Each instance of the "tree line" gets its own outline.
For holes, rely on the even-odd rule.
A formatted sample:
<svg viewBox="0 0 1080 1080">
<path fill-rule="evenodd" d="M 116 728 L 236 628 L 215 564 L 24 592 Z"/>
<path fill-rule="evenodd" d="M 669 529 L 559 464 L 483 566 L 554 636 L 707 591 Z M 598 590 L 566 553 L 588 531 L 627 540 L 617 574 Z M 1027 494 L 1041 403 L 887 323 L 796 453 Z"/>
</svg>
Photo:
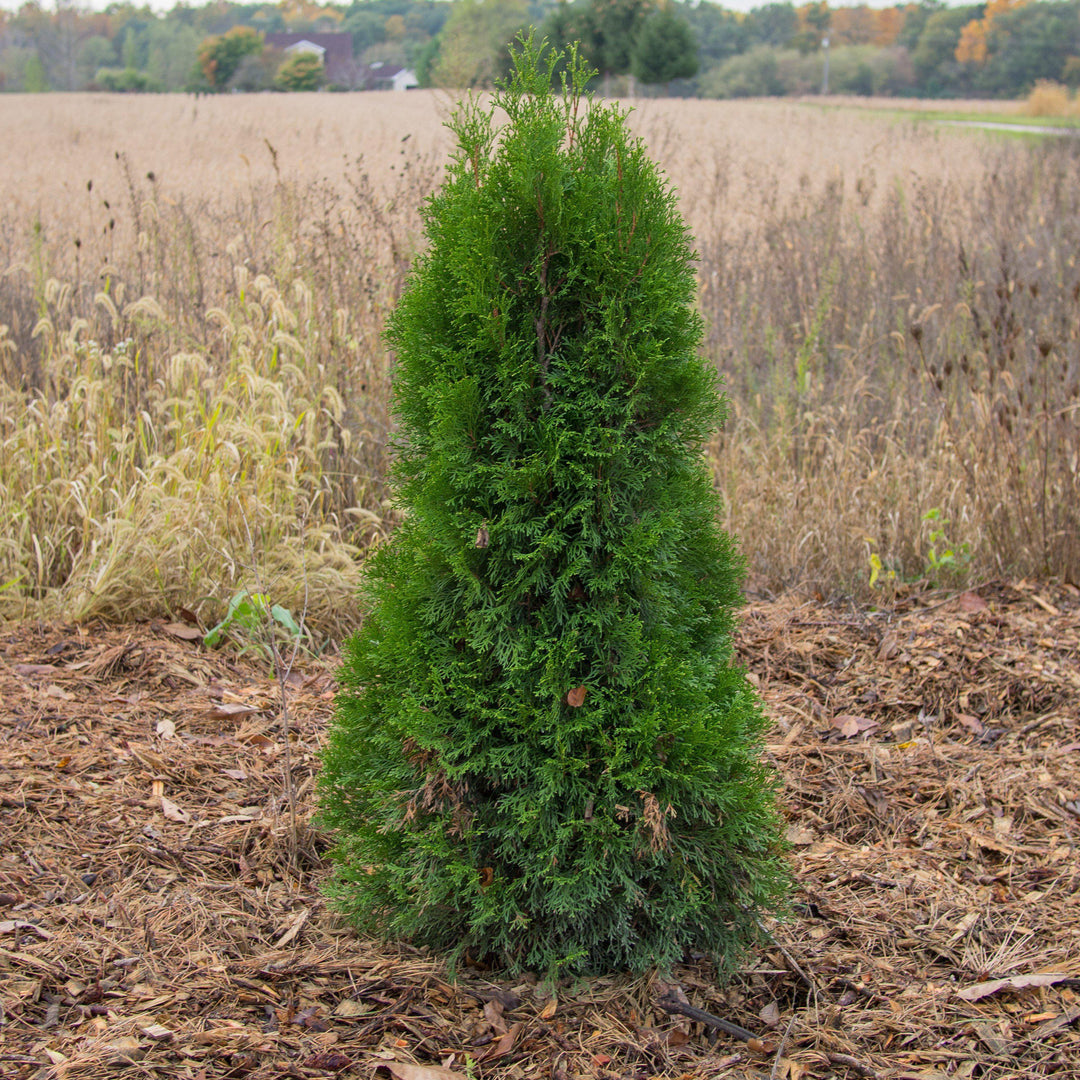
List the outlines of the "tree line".
<svg viewBox="0 0 1080 1080">
<path fill-rule="evenodd" d="M 1042 79 L 1080 87 L 1080 0 L 1003 0 L 949 7 L 936 0 L 883 7 L 830 7 L 826 0 L 798 5 L 773 1 L 742 14 L 706 0 L 693 5 L 666 0 L 356 0 L 349 5 L 288 0 L 275 4 L 243 4 L 220 0 L 197 7 L 180 4 L 164 13 L 126 3 L 112 3 L 102 12 L 85 11 L 65 0 L 48 9 L 34 0 L 12 12 L 0 11 L 0 91 L 33 92 L 52 90 L 207 91 L 316 88 L 326 80 L 313 58 L 285 57 L 264 45 L 267 32 L 348 33 L 358 73 L 380 64 L 412 67 L 422 86 L 470 87 L 490 85 L 507 71 L 509 44 L 521 30 L 534 25 L 557 47 L 576 41 L 610 92 L 665 92 L 687 96 L 728 97 L 830 92 L 932 97 L 1023 95 Z M 329 89 L 353 89 L 362 84 L 352 81 Z"/>
</svg>

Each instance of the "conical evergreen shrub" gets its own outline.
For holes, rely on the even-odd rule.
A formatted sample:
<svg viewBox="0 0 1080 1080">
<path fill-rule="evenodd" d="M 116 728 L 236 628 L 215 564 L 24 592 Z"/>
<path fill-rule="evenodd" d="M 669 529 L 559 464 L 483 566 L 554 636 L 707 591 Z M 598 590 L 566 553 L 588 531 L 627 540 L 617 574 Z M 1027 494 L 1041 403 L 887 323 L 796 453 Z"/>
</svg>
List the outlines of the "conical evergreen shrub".
<svg viewBox="0 0 1080 1080">
<path fill-rule="evenodd" d="M 731 962 L 754 936 L 759 917 L 779 904 L 787 881 L 771 774 L 761 760 L 763 711 L 733 659 L 731 639 L 741 568 L 732 541 L 723 532 L 702 445 L 723 416 L 715 374 L 699 359 L 693 254 L 674 197 L 618 109 L 591 103 L 582 95 L 589 72 L 571 55 L 562 94 L 550 88 L 558 55 L 543 56 L 529 38 L 515 55 L 513 76 L 491 105 L 464 104 L 449 123 L 458 140 L 446 182 L 425 208 L 429 250 L 417 261 L 388 337 L 397 352 L 395 405 L 401 431 L 396 470 L 406 518 L 394 538 L 372 557 L 367 581 L 369 618 L 349 644 L 321 780 L 324 823 L 336 830 L 334 899 L 361 927 L 446 952 L 549 973 L 667 967 L 693 948 Z"/>
</svg>

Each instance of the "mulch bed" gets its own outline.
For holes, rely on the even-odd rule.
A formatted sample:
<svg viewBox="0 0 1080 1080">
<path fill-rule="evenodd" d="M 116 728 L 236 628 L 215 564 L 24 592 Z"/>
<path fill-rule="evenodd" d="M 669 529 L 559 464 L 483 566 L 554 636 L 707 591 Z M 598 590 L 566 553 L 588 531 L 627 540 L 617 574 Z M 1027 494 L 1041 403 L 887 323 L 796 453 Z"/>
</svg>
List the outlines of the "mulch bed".
<svg viewBox="0 0 1080 1080">
<path fill-rule="evenodd" d="M 725 987 L 703 959 L 675 971 L 676 988 L 652 978 L 597 978 L 552 986 L 466 967 L 452 980 L 437 957 L 359 939 L 324 905 L 319 893 L 325 839 L 310 829 L 318 748 L 333 705 L 333 664 L 311 662 L 289 678 L 287 733 L 276 683 L 264 664 L 179 637 L 183 626 L 9 626 L 0 632 L 0 1078 L 177 1077 L 186 1080 L 343 1076 L 556 1078 L 989 1078 L 1080 1077 L 1080 909 L 1076 839 L 1079 826 L 1080 591 L 1021 583 L 987 585 L 972 593 L 910 595 L 875 613 L 788 597 L 747 607 L 738 646 L 776 721 L 768 750 L 782 773 L 798 891 L 792 916 Z M 750 1045 L 657 1005 L 664 994 L 753 1032 Z M 293 827 L 282 782 L 287 755 L 294 779 L 299 823 Z"/>
</svg>

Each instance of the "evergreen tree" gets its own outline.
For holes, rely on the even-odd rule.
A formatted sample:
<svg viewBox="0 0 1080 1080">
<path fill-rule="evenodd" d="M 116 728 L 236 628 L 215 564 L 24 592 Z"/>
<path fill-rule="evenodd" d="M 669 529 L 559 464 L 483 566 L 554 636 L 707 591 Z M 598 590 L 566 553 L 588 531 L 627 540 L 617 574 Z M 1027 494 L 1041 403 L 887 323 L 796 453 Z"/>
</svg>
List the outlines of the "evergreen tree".
<svg viewBox="0 0 1080 1080">
<path fill-rule="evenodd" d="M 698 54 L 697 43 L 689 23 L 674 12 L 669 5 L 657 11 L 645 21 L 635 43 L 632 53 L 631 69 L 634 75 L 645 84 L 670 83 L 673 79 L 693 77 L 698 71 Z"/>
<path fill-rule="evenodd" d="M 320 784 L 324 823 L 336 830 L 334 899 L 361 926 L 460 956 L 489 957 L 513 969 L 589 971 L 667 967 L 695 947 L 730 963 L 755 936 L 758 917 L 778 904 L 787 884 L 771 773 L 761 761 L 763 710 L 733 658 L 731 639 L 741 566 L 732 541 L 717 525 L 718 503 L 701 449 L 723 414 L 714 372 L 700 359 L 693 256 L 675 198 L 620 112 L 582 99 L 589 72 L 572 52 L 561 94 L 550 88 L 558 54 L 541 56 L 530 37 L 515 56 L 512 78 L 490 105 L 461 105 L 450 124 L 458 142 L 446 182 L 425 207 L 429 247 L 417 262 L 388 334 L 397 352 L 395 407 L 401 430 L 396 470 L 406 519 L 393 539 L 373 555 L 367 580 L 369 617 L 349 644 Z"/>
</svg>

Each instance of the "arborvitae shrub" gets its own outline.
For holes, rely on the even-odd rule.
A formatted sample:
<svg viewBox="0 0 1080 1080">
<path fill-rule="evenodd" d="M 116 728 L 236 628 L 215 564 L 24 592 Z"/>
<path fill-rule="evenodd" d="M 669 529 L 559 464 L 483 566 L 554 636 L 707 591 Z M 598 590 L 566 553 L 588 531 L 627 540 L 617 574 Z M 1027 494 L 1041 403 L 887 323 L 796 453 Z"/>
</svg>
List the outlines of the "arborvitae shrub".
<svg viewBox="0 0 1080 1080">
<path fill-rule="evenodd" d="M 786 880 L 772 775 L 760 759 L 764 720 L 758 699 L 733 661 L 731 639 L 742 564 L 723 530 L 702 444 L 723 417 L 716 376 L 699 357 L 693 255 L 676 200 L 618 110 L 583 98 L 587 73 L 572 56 L 562 94 L 550 88 L 555 55 L 543 59 L 529 39 L 515 57 L 514 74 L 490 106 L 463 104 L 449 125 L 459 141 L 445 183 L 425 208 L 428 243 L 391 322 L 389 339 L 397 352 L 395 403 L 400 429 L 396 474 L 406 518 L 394 537 L 372 557 L 367 581 L 369 617 L 349 645 L 321 780 L 324 822 L 336 830 L 334 899 L 362 927 L 447 952 L 550 973 L 666 967 L 694 948 L 731 962 L 754 936 L 759 918 L 779 902 Z"/>
</svg>

